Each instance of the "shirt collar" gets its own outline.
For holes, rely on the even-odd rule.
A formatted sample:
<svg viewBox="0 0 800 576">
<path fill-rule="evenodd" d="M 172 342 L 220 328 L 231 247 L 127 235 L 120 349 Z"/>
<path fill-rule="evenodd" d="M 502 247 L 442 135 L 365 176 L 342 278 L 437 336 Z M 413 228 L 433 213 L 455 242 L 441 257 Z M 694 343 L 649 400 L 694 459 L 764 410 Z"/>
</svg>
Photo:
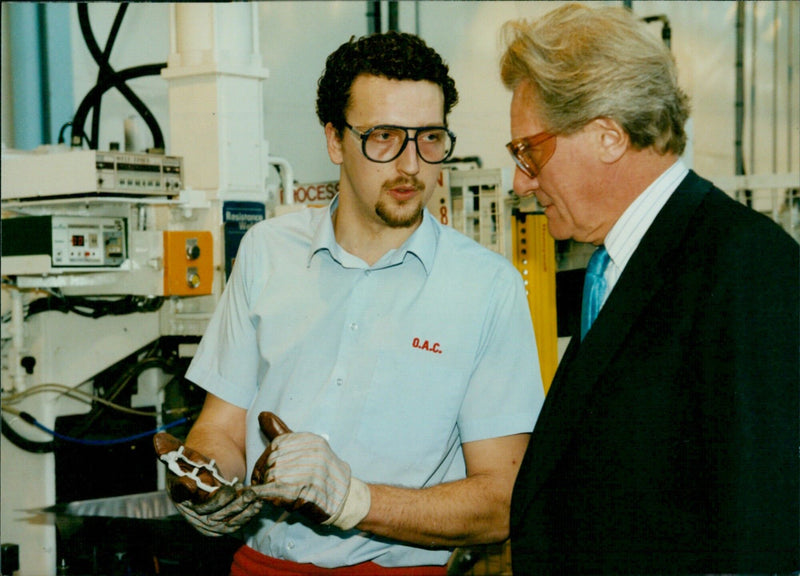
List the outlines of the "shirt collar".
<svg viewBox="0 0 800 576">
<path fill-rule="evenodd" d="M 424 267 L 426 274 L 430 274 L 432 267 L 440 232 L 435 220 L 428 210 L 424 210 L 422 223 L 403 244 L 400 248 L 388 251 L 380 260 L 370 267 L 361 259 L 349 253 L 338 244 L 335 237 L 333 226 L 332 216 L 338 206 L 339 199 L 337 194 L 326 208 L 320 211 L 321 217 L 317 223 L 312 239 L 307 262 L 309 267 L 314 257 L 321 252 L 327 252 L 334 261 L 347 268 L 380 269 L 398 265 L 404 262 L 407 255 L 413 255 Z"/>
<path fill-rule="evenodd" d="M 656 217 L 678 186 L 688 173 L 688 169 L 683 161 L 679 159 L 646 188 L 630 205 L 608 233 L 604 242 L 606 248 L 615 267 L 621 272 L 624 268 L 643 237 Z"/>
</svg>

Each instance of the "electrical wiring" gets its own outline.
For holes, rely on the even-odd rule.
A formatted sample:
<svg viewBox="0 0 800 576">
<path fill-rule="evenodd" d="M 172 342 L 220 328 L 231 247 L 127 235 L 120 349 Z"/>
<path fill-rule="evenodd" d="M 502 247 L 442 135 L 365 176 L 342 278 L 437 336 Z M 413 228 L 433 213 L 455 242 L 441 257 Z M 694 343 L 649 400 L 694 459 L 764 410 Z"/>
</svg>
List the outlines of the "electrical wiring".
<svg viewBox="0 0 800 576">
<path fill-rule="evenodd" d="M 160 368 L 165 372 L 170 373 L 175 371 L 175 367 L 171 365 L 169 361 L 160 357 L 145 357 L 127 370 L 108 394 L 107 399 L 113 401 L 126 386 L 137 378 L 141 374 L 145 371 L 152 368 Z"/>
<path fill-rule="evenodd" d="M 28 398 L 37 394 L 51 392 L 53 393 L 58 392 L 60 396 L 65 396 L 91 405 L 93 403 L 101 403 L 115 410 L 133 415 L 146 416 L 156 416 L 157 412 L 138 410 L 117 404 L 111 401 L 80 389 L 57 383 L 44 383 L 29 388 L 23 391 L 15 393 L 11 393 L 3 396 L 3 405 L 2 409 L 10 411 L 9 405 L 14 405 L 19 403 Z"/>
<path fill-rule="evenodd" d="M 109 446 L 130 443 L 185 423 L 191 420 L 187 417 L 183 417 L 148 431 L 120 438 L 106 439 L 93 439 L 77 438 L 59 433 L 45 426 L 28 413 L 23 411 L 15 411 L 20 418 L 27 423 L 49 434 L 58 440 L 73 443 L 89 446 Z"/>
<path fill-rule="evenodd" d="M 38 288 L 37 291 L 48 295 L 34 299 L 24 305 L 24 315 L 25 319 L 42 312 L 55 311 L 66 313 L 71 312 L 84 317 L 96 319 L 105 316 L 111 315 L 118 316 L 139 313 L 157 312 L 163 305 L 166 298 L 159 296 L 143 296 L 127 295 L 116 299 L 112 299 L 96 297 L 70 296 L 65 295 L 58 289 Z M 3 277 L 2 283 L 12 289 L 21 290 L 13 280 L 7 277 Z M 6 312 L 1 319 L 4 323 L 10 320 L 11 314 Z"/>
<path fill-rule="evenodd" d="M 8 424 L 5 418 L 0 416 L 0 432 L 16 447 L 27 452 L 38 454 L 43 454 L 52 453 L 56 447 L 55 441 L 35 441 L 27 438 L 16 432 L 12 426 Z M 3 411 L 11 412 L 19 415 L 19 411 L 3 407 Z"/>
<path fill-rule="evenodd" d="M 107 80 L 93 87 L 81 103 L 73 118 L 72 147 L 80 147 L 85 134 L 83 129 L 88 111 L 92 108 L 94 100 L 110 89 L 129 80 L 141 77 L 156 75 L 166 66 L 166 63 L 143 65 L 130 68 L 117 72 L 114 78 L 117 84 L 113 83 L 111 80 Z M 163 136 L 159 128 L 154 139 L 163 146 Z"/>
<path fill-rule="evenodd" d="M 153 136 L 155 149 L 164 149 L 164 138 L 157 121 L 149 109 L 125 82 L 141 76 L 158 75 L 166 63 L 139 66 L 116 72 L 110 65 L 108 58 L 126 8 L 124 4 L 119 10 L 111 31 L 105 50 L 101 51 L 91 29 L 88 13 L 88 4 L 82 2 L 78 7 L 79 24 L 88 49 L 99 67 L 98 82 L 84 98 L 73 118 L 72 147 L 80 147 L 85 136 L 84 125 L 89 110 L 95 108 L 92 137 L 89 141 L 90 148 L 97 149 L 98 145 L 99 117 L 99 108 L 102 95 L 112 87 L 117 89 L 135 109 L 146 123 Z"/>
<path fill-rule="evenodd" d="M 110 60 L 110 56 L 125 14 L 128 7 L 127 3 L 121 3 L 118 8 L 116 15 L 107 39 L 106 44 L 101 56 L 102 62 L 109 64 Z M 88 29 L 84 29 L 82 24 L 83 33 L 85 38 L 90 37 L 93 45 L 88 48 L 99 65 L 97 83 L 101 83 L 109 74 L 110 66 L 103 66 L 98 60 L 98 53 L 99 49 L 96 45 L 88 23 L 88 12 L 85 12 L 85 18 L 81 18 L 85 22 Z M 101 98 L 98 98 L 93 109 L 91 142 L 96 144 L 99 143 L 99 134 L 101 103 Z M 91 42 L 87 38 L 87 45 Z"/>
<path fill-rule="evenodd" d="M 115 300 L 72 296 L 65 296 L 55 292 L 49 292 L 50 297 L 37 299 L 30 303 L 26 318 L 38 313 L 50 311 L 58 311 L 64 313 L 71 312 L 81 316 L 94 319 L 109 315 L 117 316 L 138 313 L 156 312 L 164 303 L 164 297 L 147 297 L 127 295 Z"/>
<path fill-rule="evenodd" d="M 41 393 L 57 393 L 88 404 L 100 403 L 118 411 L 137 416 L 157 416 L 157 412 L 137 410 L 120 405 L 77 388 L 55 383 L 48 383 L 35 386 L 21 392 L 3 395 L 2 411 L 13 415 L 49 434 L 58 440 L 89 445 L 103 445 L 120 444 L 138 439 L 145 436 L 154 434 L 162 429 L 166 429 L 183 424 L 192 420 L 193 414 L 183 416 L 150 432 L 124 438 L 103 441 L 83 439 L 58 434 L 39 423 L 33 416 L 26 412 L 12 407 L 26 399 Z M 39 454 L 53 452 L 57 446 L 54 441 L 39 442 L 26 438 L 17 432 L 4 418 L 0 418 L 2 426 L 2 434 L 8 438 L 14 445 L 26 451 Z M 165 414 L 174 415 L 187 412 L 194 413 L 199 412 L 199 407 L 185 407 L 166 411 Z"/>
<path fill-rule="evenodd" d="M 104 391 L 102 396 L 82 390 L 77 386 L 72 387 L 56 383 L 43 383 L 18 392 L 4 393 L 2 399 L 2 412 L 12 414 L 52 435 L 57 440 L 48 442 L 39 442 L 26 438 L 15 430 L 2 417 L 2 434 L 18 447 L 29 452 L 40 453 L 52 452 L 57 449 L 59 440 L 81 442 L 81 436 L 87 433 L 109 409 L 136 416 L 157 417 L 159 412 L 133 409 L 114 400 L 133 383 L 137 382 L 140 375 L 151 368 L 158 368 L 167 373 L 175 374 L 181 372 L 179 363 L 172 357 L 165 357 L 156 353 L 160 345 L 156 341 L 144 354 L 142 358 L 124 369 L 115 379 L 111 385 L 107 383 L 98 384 L 97 377 L 93 384 Z M 57 394 L 88 404 L 92 407 L 77 429 L 72 430 L 73 436 L 61 438 L 55 432 L 45 428 L 31 415 L 17 408 L 20 403 L 34 396 L 43 393 Z M 177 420 L 169 423 L 169 428 L 186 422 L 199 412 L 199 406 L 193 407 L 181 407 L 163 411 L 163 415 L 179 416 Z M 124 443 L 132 438 L 114 440 L 109 443 Z M 84 443 L 98 445 L 96 441 L 88 440 Z"/>
<path fill-rule="evenodd" d="M 72 126 L 72 122 L 68 121 L 62 125 L 59 131 L 57 142 L 59 144 L 64 144 L 66 143 L 64 135 L 64 132 L 67 128 Z"/>
<path fill-rule="evenodd" d="M 148 369 L 155 368 L 159 368 L 168 373 L 176 373 L 177 367 L 170 359 L 166 359 L 159 356 L 151 356 L 150 354 L 159 343 L 156 342 L 148 353 L 140 360 L 128 367 L 116 381 L 113 385 L 108 388 L 104 396 L 105 400 L 113 402 L 132 382 L 136 382 L 139 376 Z M 81 429 L 83 434 L 89 430 L 103 415 L 108 407 L 105 405 L 101 405 L 96 409 L 91 411 L 83 423 Z"/>
</svg>

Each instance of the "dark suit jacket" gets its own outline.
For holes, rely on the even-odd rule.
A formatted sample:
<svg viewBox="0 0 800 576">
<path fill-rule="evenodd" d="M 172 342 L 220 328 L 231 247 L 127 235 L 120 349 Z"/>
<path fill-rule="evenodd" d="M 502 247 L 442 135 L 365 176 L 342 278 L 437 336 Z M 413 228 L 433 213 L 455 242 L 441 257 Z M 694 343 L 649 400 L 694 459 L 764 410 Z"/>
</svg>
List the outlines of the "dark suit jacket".
<svg viewBox="0 0 800 576">
<path fill-rule="evenodd" d="M 798 448 L 800 444 L 800 245 L 768 219 L 731 199 L 691 171 L 656 218 L 629 262 L 584 341 L 574 337 L 561 362 L 536 425 L 513 491 L 511 518 L 511 547 L 514 576 L 541 574 L 783 572 L 800 570 L 800 524 Z"/>
</svg>

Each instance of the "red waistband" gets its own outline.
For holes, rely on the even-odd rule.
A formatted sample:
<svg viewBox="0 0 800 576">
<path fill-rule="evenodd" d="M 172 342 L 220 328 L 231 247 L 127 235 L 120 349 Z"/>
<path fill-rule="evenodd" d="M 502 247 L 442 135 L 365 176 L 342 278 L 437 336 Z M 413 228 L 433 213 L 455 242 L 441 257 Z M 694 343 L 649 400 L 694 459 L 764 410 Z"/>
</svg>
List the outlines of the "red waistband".
<svg viewBox="0 0 800 576">
<path fill-rule="evenodd" d="M 380 566 L 372 562 L 367 562 L 351 566 L 332 568 L 324 568 L 311 564 L 297 563 L 289 561 L 276 559 L 265 555 L 247 546 L 242 546 L 235 554 L 229 576 L 313 576 L 317 575 L 378 576 L 446 576 L 446 566 L 420 566 L 389 568 Z"/>
</svg>

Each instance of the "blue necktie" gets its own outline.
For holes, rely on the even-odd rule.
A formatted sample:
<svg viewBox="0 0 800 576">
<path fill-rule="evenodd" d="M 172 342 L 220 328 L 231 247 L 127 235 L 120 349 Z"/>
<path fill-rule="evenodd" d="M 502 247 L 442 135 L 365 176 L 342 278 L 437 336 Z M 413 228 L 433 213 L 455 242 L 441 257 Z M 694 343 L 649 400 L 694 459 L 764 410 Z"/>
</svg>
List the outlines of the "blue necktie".
<svg viewBox="0 0 800 576">
<path fill-rule="evenodd" d="M 584 283 L 582 304 L 581 323 L 581 339 L 582 341 L 600 311 L 607 288 L 607 283 L 604 277 L 604 273 L 610 258 L 605 248 L 601 245 L 592 255 L 588 264 Z"/>
</svg>

